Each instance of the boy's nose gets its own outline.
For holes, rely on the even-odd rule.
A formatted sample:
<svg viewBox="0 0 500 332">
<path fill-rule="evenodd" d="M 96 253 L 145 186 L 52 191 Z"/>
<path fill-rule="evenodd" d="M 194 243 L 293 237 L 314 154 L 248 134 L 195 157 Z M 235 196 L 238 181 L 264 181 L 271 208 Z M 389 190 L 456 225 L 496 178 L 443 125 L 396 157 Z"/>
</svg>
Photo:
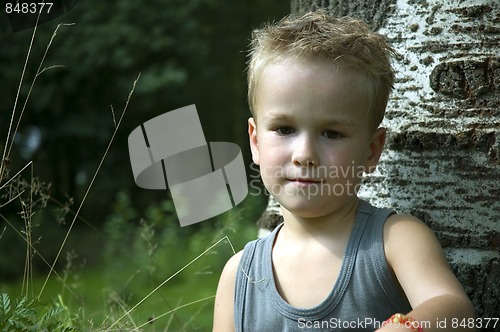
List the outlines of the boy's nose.
<svg viewBox="0 0 500 332">
<path fill-rule="evenodd" d="M 293 150 L 292 158 L 292 162 L 296 165 L 305 167 L 312 166 L 319 166 L 319 157 L 313 140 L 307 137 L 303 137 L 295 142 Z"/>
</svg>

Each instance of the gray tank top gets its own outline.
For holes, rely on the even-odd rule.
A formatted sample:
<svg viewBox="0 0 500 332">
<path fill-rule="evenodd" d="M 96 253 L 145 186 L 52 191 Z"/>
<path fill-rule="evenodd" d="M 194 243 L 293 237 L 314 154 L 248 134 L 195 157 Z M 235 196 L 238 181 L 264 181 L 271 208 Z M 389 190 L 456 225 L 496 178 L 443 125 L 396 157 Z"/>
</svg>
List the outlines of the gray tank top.
<svg viewBox="0 0 500 332">
<path fill-rule="evenodd" d="M 385 221 L 395 211 L 373 207 L 367 202 L 361 200 L 357 211 L 355 223 L 346 248 L 338 278 L 328 296 L 317 306 L 310 308 L 299 308 L 289 305 L 278 293 L 273 275 L 271 252 L 276 235 L 283 224 L 279 225 L 270 235 L 265 238 L 252 241 L 246 245 L 236 274 L 234 316 L 235 328 L 237 332 L 249 331 L 253 332 L 296 331 L 373 331 L 380 327 L 382 322 L 397 312 L 406 313 L 412 310 L 407 300 L 398 290 L 385 257 L 383 239 L 383 228 Z"/>
</svg>

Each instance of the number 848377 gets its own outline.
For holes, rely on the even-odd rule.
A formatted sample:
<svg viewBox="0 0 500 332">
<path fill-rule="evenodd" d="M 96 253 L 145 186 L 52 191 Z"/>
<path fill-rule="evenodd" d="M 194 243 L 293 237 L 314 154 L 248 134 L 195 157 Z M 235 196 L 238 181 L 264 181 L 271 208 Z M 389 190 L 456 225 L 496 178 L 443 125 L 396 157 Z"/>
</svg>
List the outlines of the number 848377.
<svg viewBox="0 0 500 332">
<path fill-rule="evenodd" d="M 41 1 L 43 2 L 26 2 L 22 3 L 18 2 L 17 3 L 7 2 L 5 5 L 5 12 L 8 14 L 30 14 L 45 13 L 49 14 L 53 6 L 53 2 L 47 2 Z"/>
</svg>

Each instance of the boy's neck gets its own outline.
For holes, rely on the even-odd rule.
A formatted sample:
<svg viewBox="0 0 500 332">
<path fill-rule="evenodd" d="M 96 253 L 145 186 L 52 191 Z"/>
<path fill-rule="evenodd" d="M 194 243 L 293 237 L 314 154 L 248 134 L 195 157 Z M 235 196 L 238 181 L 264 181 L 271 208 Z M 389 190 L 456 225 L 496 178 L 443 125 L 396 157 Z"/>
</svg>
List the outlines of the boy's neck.
<svg viewBox="0 0 500 332">
<path fill-rule="evenodd" d="M 306 242 L 311 240 L 323 242 L 321 240 L 331 241 L 332 239 L 348 237 L 353 226 L 360 201 L 358 197 L 353 197 L 348 203 L 338 210 L 328 215 L 313 218 L 297 216 L 282 207 L 282 212 L 284 219 L 284 225 L 280 232 L 281 238 L 285 237 L 289 240 L 295 242 Z"/>
</svg>

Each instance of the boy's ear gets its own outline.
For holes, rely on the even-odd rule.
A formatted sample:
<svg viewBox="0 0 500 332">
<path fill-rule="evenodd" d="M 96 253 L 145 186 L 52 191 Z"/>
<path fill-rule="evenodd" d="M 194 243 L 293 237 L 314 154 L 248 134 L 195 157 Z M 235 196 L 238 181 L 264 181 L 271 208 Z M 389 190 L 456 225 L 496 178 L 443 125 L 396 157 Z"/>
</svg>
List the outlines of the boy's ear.
<svg viewBox="0 0 500 332">
<path fill-rule="evenodd" d="M 248 130 L 250 145 L 252 155 L 252 159 L 255 164 L 258 165 L 260 164 L 260 159 L 258 143 L 257 134 L 257 130 L 255 121 L 253 117 L 248 118 Z"/>
<path fill-rule="evenodd" d="M 370 149 L 368 159 L 367 158 L 365 173 L 371 173 L 375 171 L 378 162 L 380 157 L 383 150 L 384 145 L 386 136 L 386 128 L 378 128 L 373 135 L 371 141 L 369 148 Z"/>
</svg>

